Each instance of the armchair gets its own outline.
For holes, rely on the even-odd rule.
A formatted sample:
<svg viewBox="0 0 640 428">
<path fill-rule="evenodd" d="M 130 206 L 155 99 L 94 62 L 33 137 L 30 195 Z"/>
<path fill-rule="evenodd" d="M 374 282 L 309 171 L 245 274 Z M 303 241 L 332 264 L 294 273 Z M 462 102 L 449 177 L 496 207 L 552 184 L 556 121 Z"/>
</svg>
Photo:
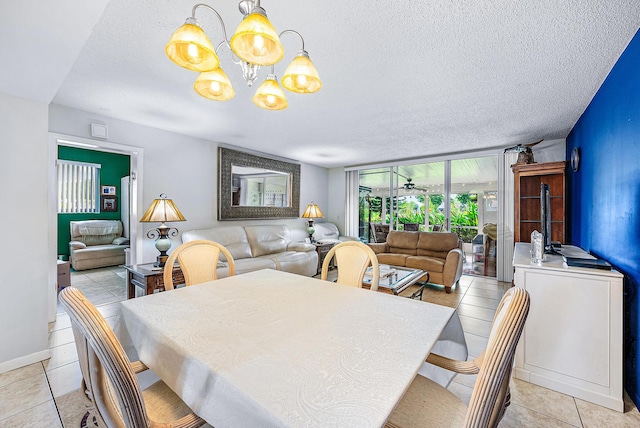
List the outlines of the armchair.
<svg viewBox="0 0 640 428">
<path fill-rule="evenodd" d="M 88 220 L 84 221 L 70 221 L 70 230 L 71 240 L 69 244 L 71 266 L 76 271 L 123 264 L 125 263 L 125 249 L 129 247 L 129 239 L 122 236 L 123 226 L 120 220 Z"/>
<path fill-rule="evenodd" d="M 329 243 L 337 243 L 349 241 L 358 241 L 358 239 L 354 237 L 347 236 L 341 235 L 336 225 L 332 223 L 314 223 L 313 227 L 315 230 L 313 236 L 314 242 Z"/>
</svg>

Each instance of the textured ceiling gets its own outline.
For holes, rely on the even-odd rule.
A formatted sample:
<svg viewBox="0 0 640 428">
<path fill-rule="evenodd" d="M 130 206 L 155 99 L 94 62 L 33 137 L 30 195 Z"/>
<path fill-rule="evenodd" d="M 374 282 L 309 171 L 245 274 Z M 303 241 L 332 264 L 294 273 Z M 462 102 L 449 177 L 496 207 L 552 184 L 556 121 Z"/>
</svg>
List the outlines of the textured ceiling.
<svg viewBox="0 0 640 428">
<path fill-rule="evenodd" d="M 12 3 L 0 20 L 0 53 L 7 54 L 19 39 L 16 23 L 29 34 L 21 48 L 45 53 L 50 60 L 40 71 L 0 67 L 0 91 L 33 99 L 33 88 L 24 82 L 33 75 L 67 76 L 39 83 L 55 96 L 47 101 L 158 128 L 328 167 L 361 164 L 504 146 L 565 137 L 573 126 L 640 25 L 640 2 L 636 0 L 551 0 L 538 2 L 447 0 L 370 2 L 356 8 L 354 2 L 328 1 L 265 0 L 261 2 L 277 31 L 292 29 L 299 31 L 324 84 L 319 93 L 311 95 L 288 94 L 289 108 L 280 112 L 261 110 L 250 101 L 256 86 L 247 89 L 225 50 L 221 54 L 222 65 L 234 84 L 236 97 L 223 104 L 202 98 L 191 89 L 197 74 L 172 64 L 163 52 L 171 33 L 192 13 L 193 0 L 113 0 L 88 7 L 86 1 L 37 2 L 33 0 Z M 241 19 L 235 0 L 209 2 L 225 19 L 229 38 Z M 219 22 L 208 10 L 198 9 L 197 18 L 215 45 L 222 39 Z M 298 38 L 284 35 L 285 60 L 274 69 L 279 76 L 300 47 Z M 263 80 L 267 70 L 261 69 L 257 84 Z"/>
</svg>

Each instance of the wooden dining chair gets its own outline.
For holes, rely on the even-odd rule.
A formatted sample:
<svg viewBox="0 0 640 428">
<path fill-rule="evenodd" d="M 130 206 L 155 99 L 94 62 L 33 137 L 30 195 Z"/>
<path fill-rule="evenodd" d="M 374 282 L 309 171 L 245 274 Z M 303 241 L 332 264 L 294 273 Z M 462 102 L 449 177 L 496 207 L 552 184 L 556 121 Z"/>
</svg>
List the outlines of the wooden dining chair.
<svg viewBox="0 0 640 428">
<path fill-rule="evenodd" d="M 60 300 L 71 320 L 82 376 L 82 390 L 85 401 L 90 407 L 100 426 L 113 427 L 132 427 L 139 428 L 174 427 L 178 428 L 197 427 L 203 426 L 206 422 L 193 413 L 189 407 L 163 382 L 159 381 L 144 390 L 141 389 L 135 374 L 148 369 L 142 362 L 130 362 L 114 333 L 104 318 L 82 292 L 73 286 L 68 286 L 59 293 Z"/>
<path fill-rule="evenodd" d="M 515 351 L 529 311 L 530 301 L 528 292 L 524 288 L 513 287 L 506 292 L 498 306 L 493 322 L 486 349 L 472 361 L 458 361 L 434 354 L 430 354 L 426 361 L 449 370 L 464 374 L 478 374 L 468 407 L 452 393 L 445 388 L 425 377 L 418 374 L 385 425 L 389 428 L 412 427 L 458 427 L 475 428 L 496 427 L 502 418 L 510 402 L 509 383 Z"/>
<path fill-rule="evenodd" d="M 228 268 L 229 276 L 235 275 L 235 264 L 231 253 L 222 245 L 216 242 L 207 240 L 195 240 L 179 245 L 169 256 L 165 265 L 163 275 L 165 290 L 171 290 L 174 288 L 172 271 L 173 271 L 175 261 L 177 260 L 183 273 L 186 287 L 192 285 L 217 279 L 217 268 L 222 254 L 225 257 Z"/>
<path fill-rule="evenodd" d="M 403 223 L 403 230 L 406 231 L 419 231 L 419 226 L 421 226 L 417 223 Z"/>
<path fill-rule="evenodd" d="M 345 241 L 334 246 L 327 254 L 323 262 L 321 274 L 321 279 L 326 281 L 328 274 L 328 269 L 332 259 L 335 257 L 338 271 L 338 277 L 336 283 L 361 288 L 364 276 L 368 267 L 372 266 L 372 278 L 370 290 L 375 291 L 378 289 L 379 279 L 379 266 L 377 258 L 375 254 L 371 248 L 365 244 L 358 241 Z"/>
<path fill-rule="evenodd" d="M 371 237 L 374 243 L 382 243 L 386 242 L 387 234 L 388 236 L 391 227 L 387 224 L 370 223 Z"/>
</svg>

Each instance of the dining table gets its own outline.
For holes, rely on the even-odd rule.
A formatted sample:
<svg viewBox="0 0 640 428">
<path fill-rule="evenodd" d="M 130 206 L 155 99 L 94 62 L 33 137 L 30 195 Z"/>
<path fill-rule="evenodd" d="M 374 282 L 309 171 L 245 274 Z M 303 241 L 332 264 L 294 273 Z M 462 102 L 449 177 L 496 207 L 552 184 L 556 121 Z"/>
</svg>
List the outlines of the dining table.
<svg viewBox="0 0 640 428">
<path fill-rule="evenodd" d="M 454 308 L 443 306 L 270 269 L 265 269 L 123 301 L 121 305 L 122 327 L 141 360 L 180 397 L 194 412 L 214 427 L 378 427 L 384 424 L 418 372 L 440 378 L 440 383 L 448 383 L 452 376 L 424 362 L 430 351 L 438 349 L 445 356 L 466 360 L 467 349 L 459 319 Z"/>
</svg>

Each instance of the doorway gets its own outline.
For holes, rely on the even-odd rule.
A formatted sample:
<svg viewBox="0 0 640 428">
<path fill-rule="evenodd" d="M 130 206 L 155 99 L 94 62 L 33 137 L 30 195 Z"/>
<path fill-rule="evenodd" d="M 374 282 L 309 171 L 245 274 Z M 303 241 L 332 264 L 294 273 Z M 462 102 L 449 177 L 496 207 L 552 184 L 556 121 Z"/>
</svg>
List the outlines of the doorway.
<svg viewBox="0 0 640 428">
<path fill-rule="evenodd" d="M 64 146 L 125 155 L 129 156 L 129 172 L 130 182 L 128 186 L 130 203 L 126 204 L 130 223 L 129 237 L 131 242 L 128 259 L 135 264 L 142 252 L 142 244 L 137 238 L 142 232 L 141 225 L 135 221 L 142 209 L 142 162 L 143 149 L 141 148 L 114 143 L 58 134 L 49 133 L 49 187 L 48 191 L 49 209 L 49 246 L 48 251 L 51 262 L 49 277 L 50 291 L 48 297 L 49 301 L 48 312 L 50 322 L 55 320 L 57 309 L 57 268 L 56 263 L 58 251 L 57 174 L 56 164 L 59 146 Z"/>
</svg>

